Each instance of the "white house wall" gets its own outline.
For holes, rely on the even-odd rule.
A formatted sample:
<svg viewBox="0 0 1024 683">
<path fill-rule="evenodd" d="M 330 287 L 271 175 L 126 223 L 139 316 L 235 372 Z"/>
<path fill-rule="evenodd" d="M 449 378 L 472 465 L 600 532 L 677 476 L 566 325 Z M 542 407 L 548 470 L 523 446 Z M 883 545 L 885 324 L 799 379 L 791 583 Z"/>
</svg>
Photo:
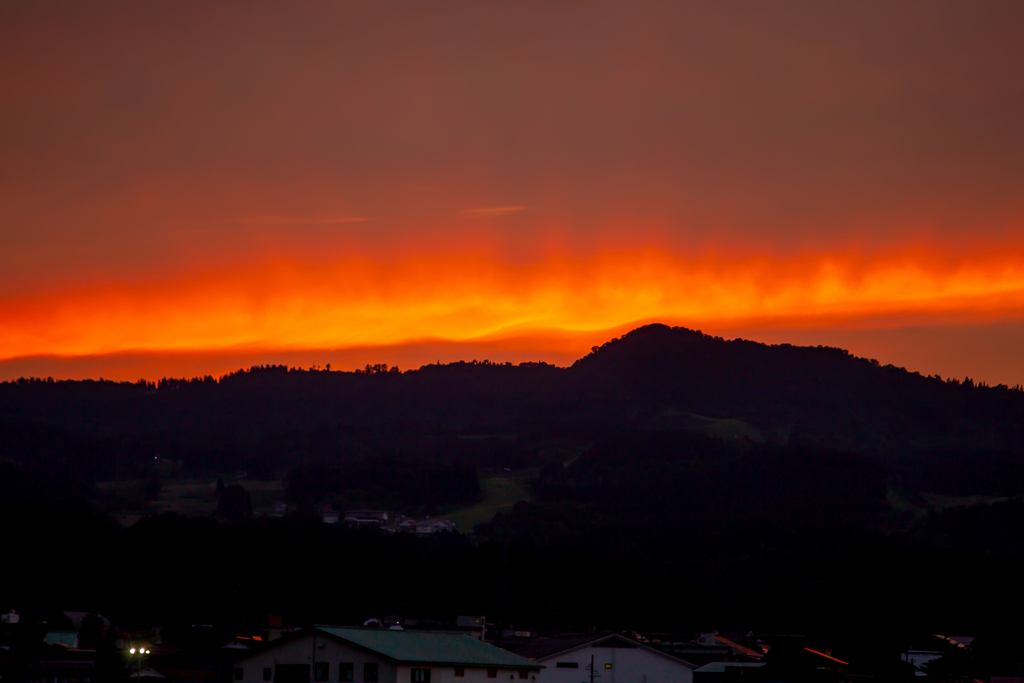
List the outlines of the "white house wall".
<svg viewBox="0 0 1024 683">
<path fill-rule="evenodd" d="M 455 677 L 455 668 L 451 666 L 406 665 L 402 664 L 397 667 L 397 683 L 411 683 L 411 668 L 430 668 L 431 683 L 540 683 L 541 671 L 529 671 L 528 678 L 524 680 L 520 678 L 519 670 L 498 669 L 495 678 L 488 678 L 488 668 L 464 667 L 462 677 Z"/>
<path fill-rule="evenodd" d="M 693 667 L 664 655 L 640 648 L 598 647 L 584 647 L 569 652 L 538 659 L 537 663 L 547 665 L 543 672 L 544 683 L 591 683 L 589 668 L 592 654 L 594 665 L 594 683 L 693 683 Z M 557 662 L 576 662 L 579 668 L 557 668 Z M 609 663 L 612 668 L 605 668 Z"/>
</svg>

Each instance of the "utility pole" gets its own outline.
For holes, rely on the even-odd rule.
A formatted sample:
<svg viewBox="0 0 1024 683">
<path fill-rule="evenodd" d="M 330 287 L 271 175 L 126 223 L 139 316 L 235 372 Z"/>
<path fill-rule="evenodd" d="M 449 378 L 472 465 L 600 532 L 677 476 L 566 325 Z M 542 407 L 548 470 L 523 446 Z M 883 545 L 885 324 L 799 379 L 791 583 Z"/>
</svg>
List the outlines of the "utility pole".
<svg viewBox="0 0 1024 683">
<path fill-rule="evenodd" d="M 502 609 L 501 622 L 499 626 L 498 640 L 499 644 L 503 642 L 503 637 L 502 632 L 508 625 L 508 596 L 509 588 L 508 555 L 509 540 L 506 536 L 503 546 L 502 557 Z"/>
</svg>

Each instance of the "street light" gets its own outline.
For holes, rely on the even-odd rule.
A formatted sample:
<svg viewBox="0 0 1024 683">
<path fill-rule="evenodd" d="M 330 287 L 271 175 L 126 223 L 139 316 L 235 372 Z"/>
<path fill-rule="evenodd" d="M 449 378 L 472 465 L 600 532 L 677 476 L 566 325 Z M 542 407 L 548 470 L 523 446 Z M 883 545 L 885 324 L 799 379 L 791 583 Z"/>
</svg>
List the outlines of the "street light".
<svg viewBox="0 0 1024 683">
<path fill-rule="evenodd" d="M 137 666 L 136 682 L 141 681 L 141 672 L 143 656 L 151 653 L 150 650 L 143 647 L 131 647 L 129 651 L 131 655 L 138 655 Z"/>
</svg>

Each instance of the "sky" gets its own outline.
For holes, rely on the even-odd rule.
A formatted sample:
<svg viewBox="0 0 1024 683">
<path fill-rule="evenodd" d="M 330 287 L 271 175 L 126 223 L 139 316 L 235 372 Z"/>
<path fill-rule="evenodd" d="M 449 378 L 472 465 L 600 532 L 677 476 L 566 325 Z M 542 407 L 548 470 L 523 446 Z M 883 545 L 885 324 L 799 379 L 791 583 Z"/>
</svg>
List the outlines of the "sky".
<svg viewBox="0 0 1024 683">
<path fill-rule="evenodd" d="M 557 2 L 218 3 L 157 0 L 145 3 L 7 2 L 0 4 L 0 380 L 26 376 L 130 379 L 222 373 L 266 361 L 350 369 L 371 361 L 408 367 L 464 359 L 570 363 L 592 347 L 648 321 L 679 325 L 730 338 L 834 346 L 923 373 L 1011 384 L 1024 382 L 1024 45 L 1024 2 Z"/>
</svg>

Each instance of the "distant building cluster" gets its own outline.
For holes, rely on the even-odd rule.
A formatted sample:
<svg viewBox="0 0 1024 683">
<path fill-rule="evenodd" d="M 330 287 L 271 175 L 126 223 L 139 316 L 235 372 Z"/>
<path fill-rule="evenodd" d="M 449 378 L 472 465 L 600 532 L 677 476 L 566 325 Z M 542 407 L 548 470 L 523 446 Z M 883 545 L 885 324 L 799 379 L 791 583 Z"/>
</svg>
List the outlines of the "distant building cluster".
<svg viewBox="0 0 1024 683">
<path fill-rule="evenodd" d="M 402 532 L 425 536 L 444 531 L 456 531 L 456 524 L 448 519 L 417 519 L 413 517 L 383 510 L 363 509 L 356 509 L 343 512 L 334 509 L 332 505 L 326 504 L 319 514 L 323 522 L 329 525 L 342 524 L 351 528 L 375 528 L 387 533 Z M 273 516 L 282 517 L 289 512 L 287 504 L 283 502 L 274 503 Z"/>
<path fill-rule="evenodd" d="M 895 657 L 888 643 L 874 651 L 870 640 L 851 645 L 803 635 L 756 634 L 752 632 L 640 633 L 633 631 L 568 633 L 507 627 L 487 622 L 483 616 L 460 616 L 453 620 L 404 619 L 399 617 L 371 618 L 352 626 L 318 625 L 295 627 L 279 616 L 270 616 L 264 629 L 256 633 L 238 633 L 230 627 L 202 624 L 166 629 L 159 627 L 131 630 L 95 613 L 69 612 L 44 620 L 24 619 L 14 608 L 0 615 L 0 680 L 36 683 L 93 683 L 118 680 L 157 683 L 329 683 L 620 683 L 888 683 L 923 678 L 970 680 L 976 683 L 1017 683 L 1024 678 L 999 669 L 985 679 L 960 677 L 951 669 L 974 656 L 974 638 L 933 635 L 917 639 Z M 1017 650 L 1000 653 L 1012 663 Z"/>
</svg>

